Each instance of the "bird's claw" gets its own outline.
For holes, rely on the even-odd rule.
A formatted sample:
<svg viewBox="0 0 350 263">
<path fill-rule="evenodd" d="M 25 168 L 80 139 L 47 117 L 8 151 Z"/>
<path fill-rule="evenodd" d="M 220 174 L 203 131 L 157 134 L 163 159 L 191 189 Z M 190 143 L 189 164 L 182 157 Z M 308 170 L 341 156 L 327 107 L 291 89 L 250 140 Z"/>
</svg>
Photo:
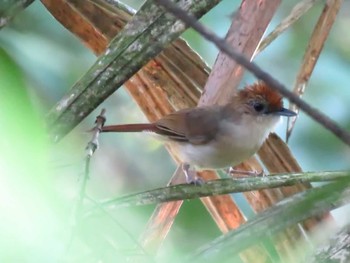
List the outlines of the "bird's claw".
<svg viewBox="0 0 350 263">
<path fill-rule="evenodd" d="M 196 172 L 191 170 L 190 169 L 190 165 L 185 163 L 182 166 L 182 168 L 186 178 L 186 183 L 189 184 L 200 185 L 204 184 L 204 180 L 202 178 L 198 177 Z"/>
<path fill-rule="evenodd" d="M 266 175 L 263 170 L 259 171 L 255 170 L 250 171 L 238 170 L 237 170 L 232 167 L 230 167 L 227 172 L 228 174 L 232 176 L 232 175 L 236 174 L 250 176 L 261 177 L 265 177 Z"/>
<path fill-rule="evenodd" d="M 256 176 L 259 177 L 267 177 L 267 173 L 266 175 L 265 173 L 263 170 L 259 172 L 258 171 L 254 171 L 256 172 Z"/>
<path fill-rule="evenodd" d="M 186 180 L 187 183 L 190 184 L 198 186 L 203 185 L 205 182 L 202 178 L 195 176 L 195 178 L 191 178 L 190 180 Z"/>
</svg>

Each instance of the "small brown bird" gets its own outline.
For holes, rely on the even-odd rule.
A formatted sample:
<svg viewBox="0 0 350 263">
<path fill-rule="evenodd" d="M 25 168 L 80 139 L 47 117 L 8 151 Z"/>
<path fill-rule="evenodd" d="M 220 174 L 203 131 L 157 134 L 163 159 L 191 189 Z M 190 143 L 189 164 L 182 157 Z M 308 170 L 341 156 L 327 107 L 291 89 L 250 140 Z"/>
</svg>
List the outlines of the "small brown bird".
<svg viewBox="0 0 350 263">
<path fill-rule="evenodd" d="M 283 108 L 283 103 L 281 95 L 262 82 L 258 82 L 239 91 L 237 93 L 230 102 L 224 105 L 218 105 L 198 107 L 181 110 L 165 116 L 154 123 L 114 125 L 104 127 L 102 132 L 150 132 L 155 134 L 162 139 L 172 144 L 178 151 L 183 162 L 183 169 L 188 183 L 194 182 L 195 177 L 192 176 L 189 171 L 190 165 L 194 166 L 198 169 L 217 169 L 230 167 L 238 164 L 252 156 L 261 146 L 269 134 L 274 128 L 279 121 L 281 116 L 291 117 L 296 115 L 296 113 L 287 109 Z"/>
</svg>

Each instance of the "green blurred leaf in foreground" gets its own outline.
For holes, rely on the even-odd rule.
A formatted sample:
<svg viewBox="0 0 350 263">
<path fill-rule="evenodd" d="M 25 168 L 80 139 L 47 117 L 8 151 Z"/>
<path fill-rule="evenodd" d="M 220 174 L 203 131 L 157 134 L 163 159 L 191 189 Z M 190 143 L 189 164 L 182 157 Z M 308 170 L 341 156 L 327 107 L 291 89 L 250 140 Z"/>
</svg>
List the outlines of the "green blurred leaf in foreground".
<svg viewBox="0 0 350 263">
<path fill-rule="evenodd" d="M 1 107 L 0 116 L 0 218 L 0 262 L 52 262 L 53 258 L 62 252 L 62 232 L 59 226 L 57 214 L 53 211 L 54 205 L 52 195 L 53 191 L 50 187 L 48 170 L 46 168 L 47 163 L 46 156 L 45 132 L 43 123 L 33 102 L 33 97 L 29 94 L 24 76 L 22 72 L 6 52 L 0 48 L 0 103 Z"/>
<path fill-rule="evenodd" d="M 275 235 L 287 227 L 295 224 L 313 216 L 322 214 L 349 203 L 350 194 L 349 187 L 350 178 L 343 178 L 338 181 L 304 191 L 290 197 L 282 200 L 272 207 L 262 212 L 253 219 L 242 225 L 237 229 L 232 231 L 201 247 L 190 256 L 188 261 L 205 262 L 225 262 L 245 249 L 262 241 L 267 237 Z M 304 256 L 302 252 L 299 256 L 301 258 Z"/>
</svg>

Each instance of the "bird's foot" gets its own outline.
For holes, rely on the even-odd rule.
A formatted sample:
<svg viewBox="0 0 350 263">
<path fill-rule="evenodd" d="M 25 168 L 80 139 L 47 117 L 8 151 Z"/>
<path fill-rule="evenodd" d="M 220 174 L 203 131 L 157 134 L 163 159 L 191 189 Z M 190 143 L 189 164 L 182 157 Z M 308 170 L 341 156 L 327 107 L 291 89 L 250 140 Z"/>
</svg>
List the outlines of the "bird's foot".
<svg viewBox="0 0 350 263">
<path fill-rule="evenodd" d="M 231 176 L 236 174 L 241 175 L 252 176 L 261 177 L 265 177 L 266 175 L 263 170 L 259 171 L 255 170 L 251 171 L 239 170 L 237 170 L 232 167 L 230 167 L 227 172 Z"/>
<path fill-rule="evenodd" d="M 204 184 L 204 180 L 202 178 L 198 177 L 196 171 L 190 170 L 190 165 L 186 163 L 185 162 L 182 166 L 182 169 L 185 175 L 186 179 L 186 183 L 189 184 L 200 185 Z"/>
<path fill-rule="evenodd" d="M 190 181 L 187 181 L 188 184 L 201 185 L 203 185 L 205 182 L 203 179 L 197 176 L 195 176 L 195 178 Z"/>
</svg>

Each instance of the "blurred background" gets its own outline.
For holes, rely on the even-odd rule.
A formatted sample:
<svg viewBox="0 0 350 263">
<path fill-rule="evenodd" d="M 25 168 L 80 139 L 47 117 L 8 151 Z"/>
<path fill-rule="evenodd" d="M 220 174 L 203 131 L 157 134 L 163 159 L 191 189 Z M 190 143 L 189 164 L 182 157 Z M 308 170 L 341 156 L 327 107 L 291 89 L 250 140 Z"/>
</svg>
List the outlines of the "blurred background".
<svg viewBox="0 0 350 263">
<path fill-rule="evenodd" d="M 47 113 L 95 61 L 96 57 L 50 15 L 38 0 L 19 15 L 6 27 L 0 31 L 0 99 L 1 106 L 0 119 L 1 126 L 0 133 L 0 211 L 1 215 L 0 232 L 0 262 L 60 262 L 70 249 L 68 261 L 81 262 L 85 256 L 88 263 L 91 259 L 90 245 L 95 247 L 95 258 L 103 257 L 106 263 L 115 259 L 115 250 L 122 255 L 133 249 L 155 206 L 138 207 L 113 211 L 114 221 L 108 216 L 101 216 L 82 223 L 82 235 L 69 246 L 72 221 L 72 211 L 77 198 L 84 161 L 84 149 L 91 136 L 86 132 L 92 125 L 101 108 L 107 108 L 107 123 L 129 123 L 147 121 L 125 90 L 121 89 L 111 96 L 73 131 L 57 145 L 49 144 L 46 138 L 44 119 Z M 88 195 L 97 201 L 164 186 L 169 180 L 176 167 L 162 145 L 148 136 L 136 134 L 101 135 L 100 147 L 93 157 L 90 178 L 88 184 Z M 349 90 L 350 74 L 350 36 L 348 29 L 350 22 L 350 3 L 345 1 L 339 14 L 309 83 L 304 99 L 329 116 L 343 127 L 350 131 L 350 94 Z M 349 168 L 350 150 L 335 137 L 301 112 L 289 145 L 304 171 L 340 170 Z M 323 1 L 319 1 L 304 17 L 256 57 L 256 63 L 287 86 L 292 88 L 313 28 L 323 7 Z M 159 255 L 160 260 L 170 254 L 185 254 L 219 236 L 220 232 L 198 199 L 185 202 Z M 230 24 L 230 17 L 241 1 L 224 0 L 201 20 L 220 35 L 224 37 Z M 193 49 L 197 51 L 210 66 L 214 63 L 218 51 L 213 45 L 204 40 L 192 30 L 187 30 L 183 35 Z M 271 31 L 289 12 L 298 1 L 283 1 L 267 32 Z M 337 223 L 344 224 L 348 215 L 345 209 L 336 213 Z M 278 127 L 277 133 L 285 139 L 286 121 Z M 250 74 L 246 74 L 241 86 L 256 81 Z M 137 10 L 143 1 L 123 1 Z"/>
</svg>

